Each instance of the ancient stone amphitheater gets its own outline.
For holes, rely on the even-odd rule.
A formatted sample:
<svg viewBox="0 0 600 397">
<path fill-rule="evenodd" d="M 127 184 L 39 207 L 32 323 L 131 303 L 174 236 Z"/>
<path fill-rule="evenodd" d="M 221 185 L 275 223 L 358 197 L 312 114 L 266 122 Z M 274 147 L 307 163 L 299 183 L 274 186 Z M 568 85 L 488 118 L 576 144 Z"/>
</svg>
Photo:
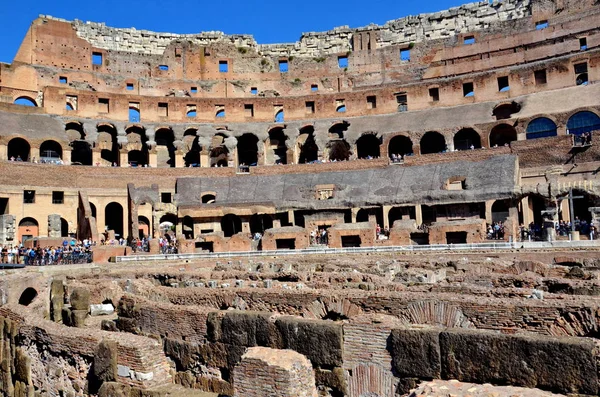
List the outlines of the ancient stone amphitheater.
<svg viewBox="0 0 600 397">
<path fill-rule="evenodd" d="M 600 7 L 597 0 L 508 0 L 478 3 L 355 29 L 340 27 L 327 32 L 304 33 L 296 44 L 260 45 L 250 36 L 210 32 L 186 35 L 107 27 L 102 23 L 63 20 L 42 15 L 32 23 L 12 64 L 0 64 L 0 246 L 51 246 L 70 238 L 95 241 L 93 263 L 4 269 L 0 281 L 0 390 L 3 396 L 227 397 L 592 396 L 600 395 L 600 245 L 596 241 L 600 217 Z M 150 237 L 149 252 L 137 253 L 115 241 Z M 159 237 L 178 242 L 178 254 L 160 255 Z M 488 232 L 491 224 L 502 225 L 503 233 Z"/>
</svg>

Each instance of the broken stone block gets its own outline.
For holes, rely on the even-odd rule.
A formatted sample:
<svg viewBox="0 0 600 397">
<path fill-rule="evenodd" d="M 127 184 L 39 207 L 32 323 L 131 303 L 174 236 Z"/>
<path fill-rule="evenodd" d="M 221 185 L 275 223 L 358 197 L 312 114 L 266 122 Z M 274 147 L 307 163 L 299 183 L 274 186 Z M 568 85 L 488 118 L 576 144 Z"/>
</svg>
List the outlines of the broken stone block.
<svg viewBox="0 0 600 397">
<path fill-rule="evenodd" d="M 72 310 L 86 310 L 86 313 L 89 309 L 90 301 L 90 293 L 88 290 L 81 288 L 75 288 L 71 294 L 70 301 Z"/>
<path fill-rule="evenodd" d="M 106 382 L 115 381 L 117 378 L 117 343 L 113 341 L 102 340 L 95 351 L 93 365 L 93 373 L 96 379 L 100 382 Z"/>
<path fill-rule="evenodd" d="M 87 317 L 88 314 L 88 310 L 71 310 L 71 326 L 74 327 L 81 328 L 85 326 L 85 321 Z"/>
<path fill-rule="evenodd" d="M 114 307 L 113 305 L 109 303 L 110 304 L 104 304 L 90 305 L 90 315 L 93 316 L 106 315 L 110 315 L 114 313 Z"/>
<path fill-rule="evenodd" d="M 116 321 L 108 320 L 102 320 L 101 325 L 101 329 L 105 331 L 116 332 L 118 332 L 119 331 L 115 322 Z"/>
</svg>

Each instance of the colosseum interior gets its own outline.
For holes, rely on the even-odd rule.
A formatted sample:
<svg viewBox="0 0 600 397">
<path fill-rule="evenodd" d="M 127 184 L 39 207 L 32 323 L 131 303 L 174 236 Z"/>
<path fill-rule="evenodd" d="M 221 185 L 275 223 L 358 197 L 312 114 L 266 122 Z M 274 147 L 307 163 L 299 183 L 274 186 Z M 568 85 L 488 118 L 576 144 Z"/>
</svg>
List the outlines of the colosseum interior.
<svg viewBox="0 0 600 397">
<path fill-rule="evenodd" d="M 0 282 L 0 390 L 3 396 L 199 397 L 600 396 L 600 176 L 600 6 L 597 0 L 505 0 L 465 4 L 448 10 L 393 20 L 383 25 L 304 33 L 296 43 L 262 45 L 249 35 L 159 33 L 41 15 L 31 25 L 12 63 L 0 63 L 0 244 L 4 249 Z M 89 263 L 38 266 L 8 254 L 13 246 L 36 250 L 72 244 L 91 243 L 93 256 Z M 165 253 L 163 244 L 177 247 L 177 253 Z"/>
</svg>

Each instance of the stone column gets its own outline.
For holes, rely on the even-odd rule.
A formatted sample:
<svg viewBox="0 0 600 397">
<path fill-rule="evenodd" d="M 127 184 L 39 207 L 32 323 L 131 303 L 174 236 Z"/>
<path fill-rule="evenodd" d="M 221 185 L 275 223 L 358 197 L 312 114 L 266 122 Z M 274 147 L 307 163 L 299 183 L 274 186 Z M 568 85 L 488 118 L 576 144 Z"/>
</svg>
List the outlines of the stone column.
<svg viewBox="0 0 600 397">
<path fill-rule="evenodd" d="M 57 214 L 52 214 L 48 216 L 48 237 L 55 238 L 60 238 L 62 229 L 61 224 L 61 216 Z"/>
<path fill-rule="evenodd" d="M 210 152 L 206 149 L 202 148 L 202 149 L 200 153 L 200 166 L 203 167 L 210 167 Z"/>
<path fill-rule="evenodd" d="M 485 217 L 486 221 L 488 224 L 492 224 L 493 222 L 492 207 L 495 201 L 496 200 L 487 200 L 485 203 Z"/>
<path fill-rule="evenodd" d="M 7 154 L 7 145 L 0 145 L 0 160 L 6 160 L 8 159 Z M 28 159 L 23 159 L 26 160 Z"/>
<path fill-rule="evenodd" d="M 38 162 L 40 158 L 40 148 L 38 147 L 33 147 L 33 145 L 30 149 L 30 157 L 29 161 L 33 161 L 34 157 Z"/>
<path fill-rule="evenodd" d="M 557 208 L 549 208 L 541 212 L 543 219 L 543 228 L 545 235 L 547 241 L 555 241 L 556 237 L 555 222 L 557 218 L 558 212 Z"/>
<path fill-rule="evenodd" d="M 185 164 L 183 151 L 179 150 L 178 149 L 175 153 L 175 167 L 177 168 L 181 168 L 185 167 Z"/>
<path fill-rule="evenodd" d="M 119 158 L 120 166 L 123 167 L 129 167 L 128 158 L 128 150 L 126 149 L 122 149 L 120 150 L 119 151 Z"/>
<path fill-rule="evenodd" d="M 357 215 L 360 210 L 360 208 L 351 208 L 351 221 L 352 223 L 356 223 L 357 221 Z"/>
<path fill-rule="evenodd" d="M 153 168 L 157 168 L 158 164 L 158 160 L 157 149 L 155 148 L 148 152 L 148 166 Z"/>
<path fill-rule="evenodd" d="M 65 164 L 71 164 L 72 152 L 71 150 L 67 149 L 63 149 L 62 160 Z"/>
<path fill-rule="evenodd" d="M 389 213 L 392 208 L 392 206 L 388 205 L 384 205 L 382 206 L 383 218 L 383 228 L 391 228 L 392 225 L 389 224 Z"/>
<path fill-rule="evenodd" d="M 95 166 L 97 165 L 95 164 L 101 164 L 102 160 L 101 155 L 101 149 L 97 148 L 93 148 L 95 149 L 92 149 L 92 165 Z"/>
<path fill-rule="evenodd" d="M 522 213 L 523 223 L 527 228 L 531 222 L 533 222 L 534 217 L 533 216 L 532 211 L 529 205 L 529 197 L 525 197 L 521 199 L 521 209 Z"/>
<path fill-rule="evenodd" d="M 422 225 L 423 222 L 422 209 L 421 205 L 417 204 L 416 206 L 415 204 L 415 220 L 417 225 Z"/>
</svg>

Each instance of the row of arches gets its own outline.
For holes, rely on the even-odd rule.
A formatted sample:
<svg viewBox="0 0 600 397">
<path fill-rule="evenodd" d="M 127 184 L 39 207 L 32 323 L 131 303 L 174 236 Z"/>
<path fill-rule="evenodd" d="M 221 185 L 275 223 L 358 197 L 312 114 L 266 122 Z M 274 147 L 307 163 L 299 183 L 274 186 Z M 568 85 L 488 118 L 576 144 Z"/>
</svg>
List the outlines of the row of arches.
<svg viewBox="0 0 600 397">
<path fill-rule="evenodd" d="M 235 145 L 228 144 L 226 131 L 216 133 L 210 142 L 197 135 L 198 129 L 190 128 L 184 132 L 183 145 L 185 149 L 184 162 L 186 167 L 200 166 L 203 149 L 209 153 L 210 166 L 228 166 L 232 148 L 237 149 L 238 165 L 254 166 L 259 162 L 259 139 L 255 134 L 245 133 L 238 137 Z M 265 142 L 264 156 L 266 164 L 286 164 L 295 159 L 299 163 L 309 163 L 319 161 L 321 154 L 313 126 L 306 126 L 301 129 L 294 148 L 289 143 L 283 127 L 275 127 L 271 129 Z M 126 127 L 128 164 L 143 166 L 149 164 L 149 139 L 144 128 L 136 124 Z M 85 139 L 86 135 L 80 122 L 68 122 L 65 129 L 71 144 L 71 164 L 92 165 L 92 146 Z M 94 145 L 100 146 L 100 158 L 110 164 L 120 165 L 120 150 L 123 145 L 119 143 L 116 127 L 106 123 L 97 125 L 98 141 Z M 345 133 L 348 127 L 348 123 L 337 123 L 328 130 L 328 139 L 325 145 L 328 155 L 326 159 L 330 161 L 349 160 L 353 154 L 351 145 L 345 140 Z M 163 127 L 154 132 L 158 166 L 175 167 L 175 134 L 171 128 Z M 591 111 L 582 111 L 571 116 L 566 125 L 568 133 L 577 135 L 600 129 L 600 117 Z M 356 158 L 362 159 L 380 157 L 382 140 L 376 133 L 366 132 L 356 142 Z M 557 135 L 557 124 L 548 117 L 539 117 L 530 121 L 526 128 L 526 139 L 535 139 Z M 454 134 L 452 142 L 455 151 L 482 148 L 482 137 L 474 128 L 463 128 Z M 427 131 L 419 141 L 420 154 L 441 153 L 447 151 L 449 146 L 444 135 L 436 131 Z M 517 132 L 514 126 L 504 123 L 495 126 L 489 133 L 489 146 L 504 146 L 517 139 Z M 388 155 L 414 155 L 413 141 L 408 135 L 398 135 L 389 140 Z M 21 137 L 11 139 L 8 145 L 8 159 L 30 161 L 30 144 Z M 57 141 L 47 140 L 40 147 L 40 159 L 58 159 L 63 157 L 63 148 Z"/>
</svg>

